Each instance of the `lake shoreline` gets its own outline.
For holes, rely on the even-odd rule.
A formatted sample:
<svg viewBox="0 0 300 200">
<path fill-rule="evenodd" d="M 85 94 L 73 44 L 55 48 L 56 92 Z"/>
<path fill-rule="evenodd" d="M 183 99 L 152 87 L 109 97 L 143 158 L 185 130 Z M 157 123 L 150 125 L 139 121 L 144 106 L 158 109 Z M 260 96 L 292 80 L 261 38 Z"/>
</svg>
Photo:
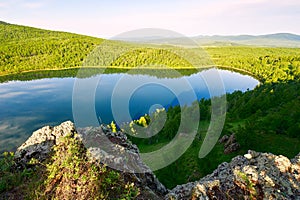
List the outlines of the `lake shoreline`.
<svg viewBox="0 0 300 200">
<path fill-rule="evenodd" d="M 28 74 L 26 73 L 43 72 L 59 71 L 70 70 L 93 69 L 102 69 L 107 70 L 105 69 L 112 70 L 131 70 L 135 69 L 148 70 L 202 70 L 214 68 L 228 70 L 235 72 L 240 73 L 251 76 L 251 77 L 257 79 L 260 83 L 261 81 L 259 77 L 247 70 L 229 66 L 217 65 L 212 65 L 199 68 L 201 67 L 196 68 L 196 67 L 191 68 L 187 68 L 169 67 L 171 68 L 165 67 L 157 67 L 153 68 L 149 67 L 135 67 L 137 68 L 129 67 L 123 67 L 107 66 L 103 66 L 77 67 L 55 68 L 53 69 L 44 69 L 28 70 L 20 72 L 3 74 L 0 73 L 0 78 L 5 78 L 6 76 L 23 75 Z"/>
<path fill-rule="evenodd" d="M 72 101 L 75 81 L 84 81 L 84 79 L 77 77 L 77 71 L 72 70 L 59 73 L 34 73 L 22 76 L 8 77 L 17 81 L 8 81 L 0 84 L 0 90 L 5 91 L 1 96 L 0 107 L 3 111 L 0 116 L 5 129 L 1 130 L 2 136 L 2 143 L 8 146 L 12 146 L 17 139 L 24 138 L 24 133 L 28 134 L 36 128 L 45 124 L 60 122 L 67 119 L 72 119 Z M 137 119 L 149 112 L 152 105 L 159 104 L 166 108 L 180 104 L 185 105 L 189 105 L 196 100 L 211 98 L 205 82 L 202 78 L 210 70 L 205 70 L 196 74 L 183 76 L 184 70 L 179 77 L 169 77 L 172 73 L 157 70 L 155 74 L 133 74 L 129 73 L 101 74 L 101 83 L 95 94 L 95 102 L 97 113 L 97 117 L 100 117 L 102 122 L 107 124 L 114 120 L 113 114 L 111 108 L 111 98 L 120 79 L 128 83 L 119 85 L 117 94 L 121 95 L 121 97 L 114 98 L 121 102 L 125 102 L 127 95 L 129 85 L 133 89 L 134 86 L 144 86 L 135 91 L 129 101 L 130 119 L 124 112 L 120 112 L 120 122 L 129 122 L 133 119 Z M 219 72 L 220 77 L 223 81 L 225 88 L 224 93 L 231 93 L 236 90 L 247 91 L 248 88 L 253 89 L 259 84 L 259 80 L 254 80 L 252 77 L 220 69 Z M 120 89 L 121 85 L 126 85 L 127 89 Z M 171 91 L 176 89 L 176 95 Z M 195 91 L 194 95 L 188 91 Z M 32 117 L 28 118 L 28 112 Z M 215 68 L 211 70 L 217 71 Z M 22 102 L 18 101 L 22 98 Z M 180 102 L 177 101 L 180 97 Z M 140 72 L 143 70 L 136 70 Z"/>
</svg>

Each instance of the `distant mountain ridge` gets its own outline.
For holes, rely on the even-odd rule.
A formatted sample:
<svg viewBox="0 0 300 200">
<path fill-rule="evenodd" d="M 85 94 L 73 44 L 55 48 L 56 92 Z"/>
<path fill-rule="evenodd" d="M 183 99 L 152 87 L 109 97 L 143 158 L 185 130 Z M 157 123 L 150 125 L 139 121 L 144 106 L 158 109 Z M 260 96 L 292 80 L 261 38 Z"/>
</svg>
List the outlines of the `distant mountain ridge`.
<svg viewBox="0 0 300 200">
<path fill-rule="evenodd" d="M 206 35 L 200 35 L 188 38 L 189 37 L 181 38 L 177 37 L 173 34 L 174 35 L 164 35 L 169 32 L 164 32 L 157 36 L 156 30 L 149 29 L 150 32 L 145 32 L 145 36 L 128 37 L 120 38 L 114 38 L 117 40 L 127 41 L 141 43 L 170 44 L 169 45 L 193 46 L 197 45 L 204 46 L 251 46 L 274 47 L 285 47 L 300 48 L 300 35 L 289 33 L 277 33 L 261 35 L 246 35 L 248 34 L 240 35 L 214 35 L 210 36 Z M 0 20 L 0 25 L 6 25 L 9 27 L 22 28 L 26 29 L 31 28 L 31 31 L 37 32 L 41 32 L 45 33 L 46 30 L 17 25 L 11 24 Z M 56 32 L 57 33 L 65 33 L 63 32 Z M 50 31 L 53 33 L 55 31 Z M 150 34 L 153 32 L 153 35 Z"/>
<path fill-rule="evenodd" d="M 300 41 L 300 35 L 293 34 L 289 33 L 279 33 L 275 34 L 264 35 L 261 37 L 267 37 L 265 38 L 271 37 L 279 39 L 285 39 L 292 40 L 296 40 Z"/>
<path fill-rule="evenodd" d="M 277 47 L 300 47 L 300 35 L 293 34 L 289 33 L 273 33 L 275 34 L 257 35 L 258 36 L 251 35 L 223 36 L 219 35 L 207 36 L 197 36 L 192 38 L 200 45 L 206 45 L 210 46 L 221 42 L 224 46 L 224 44 L 233 45 L 245 45 L 256 46 Z"/>
<path fill-rule="evenodd" d="M 293 34 L 289 33 L 274 33 L 275 34 L 256 35 L 258 36 L 252 35 L 232 35 L 224 36 L 220 35 L 206 36 L 197 36 L 192 38 L 197 39 L 207 38 L 211 39 L 228 40 L 237 40 L 235 41 L 242 40 L 248 40 L 261 38 L 276 39 L 292 40 L 293 41 L 295 40 L 300 41 L 300 35 Z"/>
<path fill-rule="evenodd" d="M 300 48 L 300 35 L 293 34 L 289 33 L 273 33 L 275 34 L 257 35 L 230 35 L 226 36 L 222 35 L 213 35 L 211 36 L 201 35 L 188 38 L 188 37 L 183 38 L 177 37 L 173 37 L 167 36 L 169 37 L 159 36 L 151 37 L 149 36 L 145 37 L 117 38 L 124 41 L 128 41 L 142 43 L 168 44 L 170 45 L 193 46 L 197 45 L 204 46 L 251 46 L 274 47 L 293 47 Z"/>
</svg>

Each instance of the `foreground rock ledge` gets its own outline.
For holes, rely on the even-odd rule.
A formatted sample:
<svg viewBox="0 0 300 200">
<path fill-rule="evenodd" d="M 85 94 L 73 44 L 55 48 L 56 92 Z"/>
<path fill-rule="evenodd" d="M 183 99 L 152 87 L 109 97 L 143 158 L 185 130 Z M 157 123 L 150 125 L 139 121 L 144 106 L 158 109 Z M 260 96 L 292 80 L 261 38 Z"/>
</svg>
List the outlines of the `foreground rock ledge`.
<svg viewBox="0 0 300 200">
<path fill-rule="evenodd" d="M 78 139 L 82 140 L 88 132 L 92 132 L 96 139 L 106 137 L 115 144 L 114 151 L 120 151 L 120 157 L 107 153 L 100 148 L 90 148 L 91 155 L 91 159 L 100 161 L 100 158 L 108 162 L 116 162 L 123 165 L 122 158 L 122 152 L 126 151 L 134 156 L 138 161 L 140 166 L 148 172 L 143 174 L 139 173 L 133 174 L 138 185 L 145 194 L 145 190 L 147 195 L 142 197 L 142 199 L 221 199 L 300 199 L 300 152 L 295 158 L 291 160 L 281 155 L 277 156 L 270 153 L 260 153 L 249 150 L 247 154 L 233 158 L 229 164 L 225 162 L 219 165 L 217 169 L 211 174 L 203 178 L 198 181 L 176 186 L 174 189 L 168 191 L 157 179 L 147 166 L 142 163 L 139 159 L 139 151 L 137 147 L 128 140 L 125 134 L 121 132 L 113 133 L 108 129 L 104 127 L 81 129 L 76 130 L 74 125 L 70 120 L 55 127 L 46 126 L 34 132 L 30 138 L 16 150 L 16 161 L 20 168 L 25 167 L 33 157 L 41 161 L 45 160 L 51 151 L 52 146 L 59 142 L 59 138 L 70 134 L 78 133 Z M 131 166 L 125 166 L 130 170 Z"/>
<path fill-rule="evenodd" d="M 49 154 L 52 150 L 52 147 L 60 142 L 60 138 L 70 134 L 79 140 L 85 143 L 86 138 L 95 142 L 100 139 L 111 139 L 109 145 L 113 145 L 107 149 L 113 148 L 114 153 L 112 154 L 103 150 L 101 146 L 86 148 L 89 152 L 90 160 L 101 162 L 102 161 L 116 163 L 120 165 L 125 165 L 122 161 L 122 154 L 125 152 L 130 153 L 139 165 L 146 173 L 129 173 L 130 171 L 134 172 L 131 165 L 126 166 L 126 172 L 122 172 L 125 176 L 129 176 L 135 183 L 139 187 L 142 194 L 142 200 L 145 196 L 149 199 L 162 199 L 163 197 L 169 191 L 158 180 L 149 168 L 141 162 L 139 155 L 139 151 L 136 145 L 134 145 L 129 141 L 124 133 L 120 132 L 116 133 L 112 133 L 111 130 L 105 127 L 99 127 L 95 128 L 91 127 L 76 130 L 74 124 L 70 121 L 66 121 L 58 126 L 52 127 L 46 126 L 34 132 L 17 150 L 15 154 L 15 161 L 20 169 L 30 166 L 28 164 L 33 157 L 41 162 L 48 158 Z M 87 134 L 90 137 L 86 137 Z"/>
<path fill-rule="evenodd" d="M 219 165 L 217 169 L 211 174 L 197 181 L 177 186 L 166 195 L 165 199 L 300 199 L 300 153 L 292 161 L 281 155 L 277 156 L 270 153 L 260 153 L 249 150 L 247 154 L 233 158 L 229 164 L 225 162 Z"/>
</svg>

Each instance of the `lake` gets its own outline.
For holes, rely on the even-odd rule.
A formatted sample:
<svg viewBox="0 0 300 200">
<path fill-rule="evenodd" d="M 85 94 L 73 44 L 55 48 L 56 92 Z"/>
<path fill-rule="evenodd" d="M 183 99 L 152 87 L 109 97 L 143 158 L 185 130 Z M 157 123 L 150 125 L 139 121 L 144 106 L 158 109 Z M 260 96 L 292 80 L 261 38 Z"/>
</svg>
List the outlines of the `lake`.
<svg viewBox="0 0 300 200">
<path fill-rule="evenodd" d="M 7 150 L 13 150 L 27 139 L 33 131 L 38 129 L 46 125 L 57 125 L 66 120 L 73 120 L 72 103 L 74 83 L 80 79 L 72 77 L 66 77 L 62 78 L 45 78 L 36 80 L 24 81 L 10 81 L 0 84 L 0 152 Z M 128 109 L 131 118 L 135 119 L 158 108 L 179 105 L 178 96 L 182 95 L 189 90 L 186 86 L 178 83 L 183 80 L 187 82 L 194 92 L 198 100 L 202 98 L 209 98 L 210 94 L 205 82 L 202 77 L 213 69 L 209 69 L 197 73 L 175 78 L 160 78 L 156 76 L 141 74 L 113 73 L 97 75 L 86 79 L 99 78 L 99 82 L 95 92 L 95 111 L 100 122 L 108 124 L 115 119 L 111 107 L 112 101 L 112 97 L 118 100 L 117 104 L 125 101 L 129 102 Z M 225 91 L 228 93 L 238 90 L 242 91 L 251 90 L 257 86 L 260 82 L 250 76 L 237 73 L 226 70 L 217 69 L 224 84 Z M 177 94 L 168 88 L 168 84 L 173 84 L 177 88 L 182 89 L 182 94 Z M 195 101 L 187 96 L 182 98 L 183 104 L 187 105 Z M 122 111 L 118 119 L 125 122 L 131 119 L 126 115 L 122 116 Z M 130 86 L 137 83 L 140 84 L 134 91 L 126 91 Z"/>
</svg>

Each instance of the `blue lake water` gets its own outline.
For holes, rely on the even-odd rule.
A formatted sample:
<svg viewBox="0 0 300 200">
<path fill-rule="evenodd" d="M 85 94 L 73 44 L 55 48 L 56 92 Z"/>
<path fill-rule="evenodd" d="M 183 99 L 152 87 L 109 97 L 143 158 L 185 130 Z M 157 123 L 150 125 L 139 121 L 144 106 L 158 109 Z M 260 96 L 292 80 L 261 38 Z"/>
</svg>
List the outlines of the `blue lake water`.
<svg viewBox="0 0 300 200">
<path fill-rule="evenodd" d="M 31 134 L 35 130 L 46 125 L 57 125 L 66 120 L 73 120 L 72 103 L 74 84 L 77 78 L 47 78 L 38 80 L 26 81 L 11 81 L 0 84 L 0 153 L 4 150 L 12 150 L 24 142 Z M 209 98 L 210 94 L 205 82 L 202 78 L 203 73 L 210 72 L 208 70 L 178 78 L 160 78 L 148 75 L 137 75 L 121 73 L 97 75 L 100 81 L 95 92 L 95 111 L 100 122 L 105 123 L 110 123 L 114 118 L 111 107 L 112 103 L 112 98 L 117 98 L 120 104 L 127 99 L 129 103 L 128 108 L 131 118 L 135 119 L 147 113 L 153 109 L 153 105 L 159 105 L 166 108 L 179 104 L 178 99 L 178 95 L 168 88 L 168 83 L 172 84 L 182 80 L 186 80 L 196 95 L 197 99 L 205 98 Z M 228 93 L 238 90 L 242 91 L 251 90 L 260 83 L 257 80 L 249 76 L 225 70 L 218 69 L 219 74 L 224 84 L 225 91 Z M 142 84 L 133 91 L 127 91 L 128 88 L 138 80 L 146 84 Z M 187 95 L 183 103 L 187 104 L 191 103 Z M 120 113 L 123 121 L 129 120 L 126 116 L 122 117 L 122 113 Z M 184 85 L 181 86 L 184 95 L 185 90 Z M 117 88 L 118 84 L 124 87 Z M 127 84 L 124 80 L 130 80 Z"/>
</svg>

